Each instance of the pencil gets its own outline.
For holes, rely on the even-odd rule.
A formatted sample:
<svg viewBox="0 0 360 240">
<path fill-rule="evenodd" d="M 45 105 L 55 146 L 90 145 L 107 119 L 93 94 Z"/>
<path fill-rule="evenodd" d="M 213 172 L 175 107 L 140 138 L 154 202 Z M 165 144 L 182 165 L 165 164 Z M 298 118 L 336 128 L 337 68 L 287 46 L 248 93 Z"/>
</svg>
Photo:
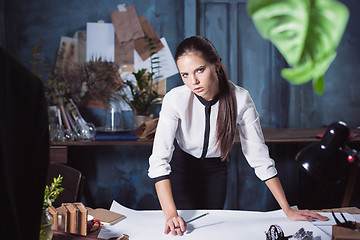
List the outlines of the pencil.
<svg viewBox="0 0 360 240">
<path fill-rule="evenodd" d="M 184 223 L 187 224 L 198 219 L 203 217 L 209 214 L 209 212 L 208 212 L 206 213 L 205 213 L 201 215 L 189 220 Z M 180 228 L 180 226 L 176 226 L 175 229 Z"/>
</svg>

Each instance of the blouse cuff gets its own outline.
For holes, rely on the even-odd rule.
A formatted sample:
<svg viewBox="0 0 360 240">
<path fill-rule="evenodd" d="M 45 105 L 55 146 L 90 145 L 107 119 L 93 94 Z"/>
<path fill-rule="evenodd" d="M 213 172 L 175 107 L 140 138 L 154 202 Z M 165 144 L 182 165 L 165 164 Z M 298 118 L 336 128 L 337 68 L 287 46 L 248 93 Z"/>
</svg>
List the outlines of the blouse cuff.
<svg viewBox="0 0 360 240">
<path fill-rule="evenodd" d="M 154 181 L 154 183 L 167 179 L 169 179 L 169 175 L 163 175 L 165 176 L 160 176 L 153 179 Z"/>
<path fill-rule="evenodd" d="M 262 181 L 265 182 L 278 176 L 277 175 L 277 174 L 273 176 Z"/>
</svg>

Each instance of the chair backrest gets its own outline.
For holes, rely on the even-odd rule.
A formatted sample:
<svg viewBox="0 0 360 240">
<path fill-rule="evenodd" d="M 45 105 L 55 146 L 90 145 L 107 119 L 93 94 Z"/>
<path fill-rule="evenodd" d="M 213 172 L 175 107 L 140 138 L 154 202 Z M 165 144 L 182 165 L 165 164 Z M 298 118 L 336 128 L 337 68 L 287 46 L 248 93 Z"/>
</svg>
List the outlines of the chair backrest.
<svg viewBox="0 0 360 240">
<path fill-rule="evenodd" d="M 53 163 L 49 163 L 48 173 L 47 178 L 46 184 L 49 185 L 53 182 L 53 178 L 57 178 L 60 174 L 63 178 L 61 186 L 65 189 L 61 192 L 53 204 L 54 207 L 59 207 L 63 203 L 70 203 L 77 202 L 81 196 L 82 190 L 82 176 L 81 172 L 76 169 L 69 166 L 63 164 Z"/>
</svg>

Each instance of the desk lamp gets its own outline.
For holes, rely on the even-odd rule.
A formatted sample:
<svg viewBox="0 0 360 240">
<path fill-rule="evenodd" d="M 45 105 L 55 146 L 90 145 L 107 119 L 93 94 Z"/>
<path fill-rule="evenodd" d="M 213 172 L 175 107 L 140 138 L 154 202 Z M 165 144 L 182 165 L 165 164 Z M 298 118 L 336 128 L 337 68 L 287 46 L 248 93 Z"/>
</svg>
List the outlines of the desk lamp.
<svg viewBox="0 0 360 240">
<path fill-rule="evenodd" d="M 360 157 L 360 152 L 358 152 L 345 145 L 345 144 L 349 138 L 350 131 L 344 122 L 333 122 L 327 129 L 325 133 L 319 142 L 311 144 L 302 149 L 296 156 L 296 160 L 304 171 L 321 181 L 324 181 L 330 183 L 339 183 L 344 164 L 346 160 L 349 162 L 358 164 Z"/>
</svg>

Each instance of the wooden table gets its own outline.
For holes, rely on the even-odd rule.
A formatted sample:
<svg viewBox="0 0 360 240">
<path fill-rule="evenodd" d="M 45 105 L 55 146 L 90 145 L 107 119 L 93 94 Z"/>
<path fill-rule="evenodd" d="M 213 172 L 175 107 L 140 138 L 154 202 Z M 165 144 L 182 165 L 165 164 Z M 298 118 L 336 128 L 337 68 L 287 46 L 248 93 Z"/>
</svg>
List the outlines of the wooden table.
<svg viewBox="0 0 360 240">
<path fill-rule="evenodd" d="M 95 233 L 91 234 L 87 236 L 83 236 L 60 231 L 54 231 L 53 238 L 55 240 L 69 239 L 76 240 L 84 240 L 89 239 L 87 240 L 96 239 L 104 239 L 102 238 L 97 238 L 98 235 L 100 230 L 99 230 Z M 335 212 L 339 212 L 353 214 L 360 214 L 360 209 L 356 207 L 348 207 L 344 208 L 324 209 L 318 210 L 314 210 L 312 211 L 319 212 L 331 212 L 331 211 Z"/>
<path fill-rule="evenodd" d="M 100 229 L 95 233 L 93 233 L 86 236 L 83 236 L 75 234 L 59 231 L 54 230 L 53 239 L 56 240 L 68 239 L 77 240 L 84 240 L 88 239 L 89 240 L 94 239 L 92 240 L 99 239 L 104 239 L 102 238 L 97 238 L 98 235 L 100 231 Z M 347 207 L 345 208 L 323 209 L 319 210 L 314 210 L 312 211 L 319 212 L 339 212 L 353 214 L 360 214 L 360 209 L 356 207 Z"/>
</svg>

